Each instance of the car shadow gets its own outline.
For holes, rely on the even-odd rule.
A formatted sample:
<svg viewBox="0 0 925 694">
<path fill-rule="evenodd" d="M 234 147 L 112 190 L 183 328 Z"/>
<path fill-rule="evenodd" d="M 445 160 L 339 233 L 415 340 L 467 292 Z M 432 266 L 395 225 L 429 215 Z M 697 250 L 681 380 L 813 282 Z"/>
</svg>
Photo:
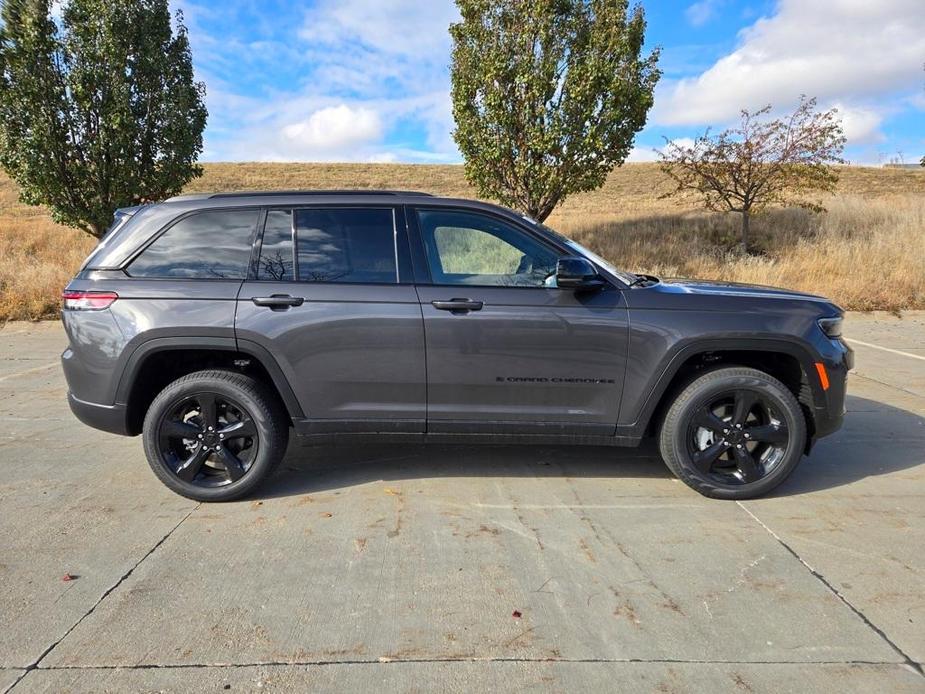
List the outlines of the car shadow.
<svg viewBox="0 0 925 694">
<path fill-rule="evenodd" d="M 376 441 L 368 444 L 352 444 L 305 446 L 294 440 L 278 472 L 251 497 L 266 499 L 335 490 L 370 482 L 444 477 L 637 478 L 667 479 L 673 477 L 660 458 L 654 442 L 647 439 L 639 448 L 575 446 L 400 444 Z M 925 461 L 925 417 L 873 400 L 849 396 L 845 424 L 842 430 L 818 442 L 811 456 L 805 458 L 787 481 L 770 495 L 779 497 L 804 494 L 850 484 L 864 478 L 916 467 Z"/>
</svg>

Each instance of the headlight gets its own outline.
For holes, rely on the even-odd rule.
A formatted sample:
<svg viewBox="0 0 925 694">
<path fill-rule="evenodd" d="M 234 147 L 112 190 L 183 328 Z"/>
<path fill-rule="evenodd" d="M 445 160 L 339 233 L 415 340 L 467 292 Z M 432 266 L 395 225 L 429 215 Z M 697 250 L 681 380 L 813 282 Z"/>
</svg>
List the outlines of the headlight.
<svg viewBox="0 0 925 694">
<path fill-rule="evenodd" d="M 835 339 L 842 336 L 843 317 L 839 316 L 819 319 L 817 322 L 820 328 L 827 337 Z"/>
</svg>

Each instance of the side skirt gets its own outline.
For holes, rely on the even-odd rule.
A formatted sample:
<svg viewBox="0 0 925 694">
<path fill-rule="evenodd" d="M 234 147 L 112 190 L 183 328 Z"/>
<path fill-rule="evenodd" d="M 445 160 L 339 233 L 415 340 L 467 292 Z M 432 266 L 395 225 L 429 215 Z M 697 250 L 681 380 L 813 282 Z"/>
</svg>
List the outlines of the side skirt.
<svg viewBox="0 0 925 694">
<path fill-rule="evenodd" d="M 313 445 L 363 443 L 458 444 L 471 445 L 486 444 L 539 445 L 575 445 L 629 447 L 639 446 L 641 440 L 641 436 L 624 436 L 560 434 L 531 434 L 463 433 L 418 433 L 387 431 L 335 431 L 318 432 L 317 424 L 308 420 L 293 420 L 295 432 L 302 445 Z"/>
</svg>

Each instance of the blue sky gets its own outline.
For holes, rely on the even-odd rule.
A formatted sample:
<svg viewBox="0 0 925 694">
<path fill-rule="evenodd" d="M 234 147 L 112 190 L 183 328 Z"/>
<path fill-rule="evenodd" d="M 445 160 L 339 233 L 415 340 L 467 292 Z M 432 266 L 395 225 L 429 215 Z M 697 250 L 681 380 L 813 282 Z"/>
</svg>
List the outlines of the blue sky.
<svg viewBox="0 0 925 694">
<path fill-rule="evenodd" d="M 209 114 L 203 159 L 207 161 L 353 161 L 458 162 L 460 158 L 451 136 L 448 24 L 458 17 L 453 0 L 173 0 L 174 7 L 183 9 L 189 29 L 197 75 L 206 83 Z M 646 128 L 638 135 L 631 161 L 651 160 L 664 138 L 689 139 L 708 127 L 721 128 L 733 122 L 741 108 L 759 108 L 769 103 L 781 111 L 792 108 L 802 93 L 818 97 L 821 107 L 839 107 L 849 144 L 846 155 L 853 163 L 877 163 L 902 157 L 909 163 L 925 153 L 925 0 L 645 0 L 649 44 L 661 46 L 663 75 Z"/>
</svg>

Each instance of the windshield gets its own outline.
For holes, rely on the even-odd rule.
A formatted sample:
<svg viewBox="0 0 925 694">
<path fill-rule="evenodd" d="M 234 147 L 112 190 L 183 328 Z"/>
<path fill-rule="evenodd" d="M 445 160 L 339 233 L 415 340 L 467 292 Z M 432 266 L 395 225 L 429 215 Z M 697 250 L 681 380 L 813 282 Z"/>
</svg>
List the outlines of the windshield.
<svg viewBox="0 0 925 694">
<path fill-rule="evenodd" d="M 618 269 L 611 263 L 581 244 L 563 235 L 544 224 L 539 223 L 527 217 L 524 217 L 531 223 L 541 228 L 547 233 L 580 255 L 585 257 L 615 276 L 625 283 L 630 284 L 637 280 L 637 276 L 631 273 Z"/>
</svg>

